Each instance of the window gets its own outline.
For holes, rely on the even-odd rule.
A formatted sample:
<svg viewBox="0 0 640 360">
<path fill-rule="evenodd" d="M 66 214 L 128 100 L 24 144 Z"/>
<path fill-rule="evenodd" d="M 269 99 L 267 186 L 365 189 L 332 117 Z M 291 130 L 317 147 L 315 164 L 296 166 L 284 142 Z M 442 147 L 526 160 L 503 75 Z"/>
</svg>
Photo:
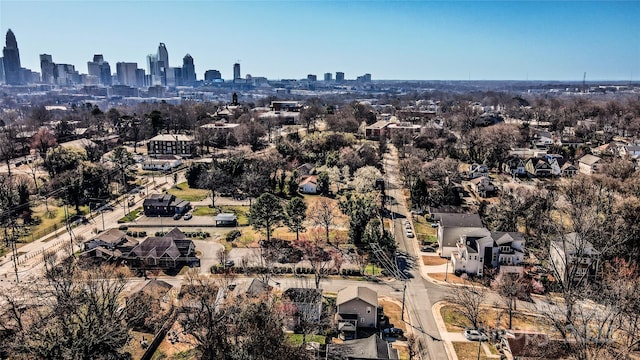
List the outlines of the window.
<svg viewBox="0 0 640 360">
<path fill-rule="evenodd" d="M 372 310 L 372 308 L 371 307 L 367 307 L 366 311 L 368 315 L 369 314 L 370 314 Z"/>
</svg>

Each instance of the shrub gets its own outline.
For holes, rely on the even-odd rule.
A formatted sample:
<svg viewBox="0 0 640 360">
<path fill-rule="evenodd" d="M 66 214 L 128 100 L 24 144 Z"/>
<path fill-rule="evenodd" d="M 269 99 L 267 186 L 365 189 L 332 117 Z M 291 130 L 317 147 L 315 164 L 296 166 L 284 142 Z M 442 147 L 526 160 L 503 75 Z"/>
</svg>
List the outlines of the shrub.
<svg viewBox="0 0 640 360">
<path fill-rule="evenodd" d="M 241 232 L 238 230 L 233 230 L 227 233 L 225 238 L 227 242 L 233 242 L 233 241 L 241 236 Z"/>
</svg>

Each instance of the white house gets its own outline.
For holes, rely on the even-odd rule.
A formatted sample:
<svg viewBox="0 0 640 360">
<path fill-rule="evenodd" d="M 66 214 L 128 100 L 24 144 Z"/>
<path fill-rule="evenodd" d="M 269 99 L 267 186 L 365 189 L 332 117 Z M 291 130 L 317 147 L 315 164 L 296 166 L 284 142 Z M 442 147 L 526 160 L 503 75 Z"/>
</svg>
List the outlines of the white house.
<svg viewBox="0 0 640 360">
<path fill-rule="evenodd" d="M 435 213 L 431 215 L 438 221 L 437 236 L 440 256 L 448 258 L 451 257 L 452 253 L 457 250 L 457 244 L 461 236 L 473 237 L 477 237 L 481 238 L 489 235 L 489 231 L 484 228 L 481 220 L 478 214 L 439 213 Z"/>
<path fill-rule="evenodd" d="M 525 241 L 522 234 L 513 232 L 492 232 L 483 237 L 475 236 L 461 235 L 456 245 L 457 249 L 452 255 L 452 260 L 454 271 L 461 272 L 481 276 L 485 267 L 494 268 L 500 268 L 500 271 L 521 273 L 524 259 L 524 251 Z"/>
<path fill-rule="evenodd" d="M 600 170 L 600 164 L 601 158 L 590 154 L 587 154 L 578 160 L 579 163 L 578 170 L 581 174 L 590 175 L 596 173 Z"/>
<path fill-rule="evenodd" d="M 636 145 L 628 145 L 620 147 L 620 156 L 623 157 L 627 156 L 632 158 L 636 158 L 640 157 L 640 146 Z"/>
<path fill-rule="evenodd" d="M 553 144 L 554 143 L 552 135 L 549 131 L 538 130 L 534 135 L 532 140 L 532 144 L 536 147 L 541 148 L 546 148 Z"/>
<path fill-rule="evenodd" d="M 142 163 L 142 170 L 161 171 L 167 171 L 171 169 L 175 168 L 181 165 L 183 161 L 179 158 L 174 156 L 160 156 L 156 159 L 150 158 Z"/>
<path fill-rule="evenodd" d="M 596 275 L 600 254 L 587 239 L 576 233 L 568 233 L 563 238 L 551 241 L 549 253 L 551 270 L 558 280 L 563 281 L 568 281 L 581 282 Z"/>
<path fill-rule="evenodd" d="M 479 164 L 475 163 L 470 165 L 468 173 L 468 178 L 470 179 L 474 179 L 480 177 L 488 177 L 489 175 L 489 170 L 487 166 L 483 164 Z"/>
<path fill-rule="evenodd" d="M 483 176 L 475 178 L 470 181 L 470 185 L 472 190 L 481 197 L 486 197 L 493 193 L 496 189 L 494 185 L 491 182 L 487 176 Z"/>
<path fill-rule="evenodd" d="M 317 176 L 313 175 L 309 176 L 302 181 L 299 185 L 299 191 L 300 193 L 311 194 L 316 194 L 317 192 Z"/>
</svg>

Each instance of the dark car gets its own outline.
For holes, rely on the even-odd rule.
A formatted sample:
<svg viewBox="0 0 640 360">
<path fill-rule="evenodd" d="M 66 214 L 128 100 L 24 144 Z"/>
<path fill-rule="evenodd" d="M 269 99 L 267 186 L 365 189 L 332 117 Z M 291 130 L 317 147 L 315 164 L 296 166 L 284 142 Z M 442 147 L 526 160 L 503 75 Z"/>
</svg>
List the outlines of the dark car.
<svg viewBox="0 0 640 360">
<path fill-rule="evenodd" d="M 437 251 L 431 246 L 425 246 L 421 248 L 421 251 L 424 252 L 433 252 Z"/>
<path fill-rule="evenodd" d="M 392 337 L 399 337 L 403 336 L 403 330 L 398 328 L 392 327 L 394 328 L 386 328 L 382 330 L 382 334 L 385 336 Z"/>
<path fill-rule="evenodd" d="M 181 219 L 182 216 L 183 215 L 178 213 L 174 215 L 173 218 L 174 220 L 178 220 Z"/>
</svg>

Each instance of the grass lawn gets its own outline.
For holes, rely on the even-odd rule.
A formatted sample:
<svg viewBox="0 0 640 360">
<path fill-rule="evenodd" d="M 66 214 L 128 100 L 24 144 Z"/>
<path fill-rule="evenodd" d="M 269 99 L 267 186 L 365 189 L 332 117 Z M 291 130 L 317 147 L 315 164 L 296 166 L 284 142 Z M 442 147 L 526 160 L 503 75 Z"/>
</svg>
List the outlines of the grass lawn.
<svg viewBox="0 0 640 360">
<path fill-rule="evenodd" d="M 423 255 L 422 257 L 424 265 L 429 266 L 442 265 L 446 263 L 447 259 L 439 257 L 440 256 L 427 256 Z"/>
<path fill-rule="evenodd" d="M 432 228 L 429 221 L 428 222 L 424 216 L 417 216 L 414 221 L 414 225 L 417 238 L 423 243 L 433 243 L 437 242 L 436 232 L 436 228 Z"/>
<path fill-rule="evenodd" d="M 33 208 L 33 218 L 38 224 L 31 226 L 31 231 L 23 237 L 23 241 L 27 242 L 31 242 L 31 240 L 40 238 L 61 228 L 64 228 L 64 220 L 65 218 L 63 206 L 58 206 L 56 201 L 50 201 L 48 205 L 49 213 L 46 213 L 46 208 L 44 204 L 41 204 Z M 69 205 L 68 210 L 68 216 L 70 217 L 79 214 L 87 214 L 89 210 L 88 206 L 81 206 L 79 212 L 76 212 L 75 207 Z"/>
<path fill-rule="evenodd" d="M 441 316 L 446 326 L 448 332 L 458 332 L 462 331 L 466 328 L 471 326 L 470 321 L 466 318 L 463 315 L 454 305 L 444 305 L 440 310 Z"/>
<path fill-rule="evenodd" d="M 189 201 L 201 201 L 207 198 L 209 194 L 209 190 L 198 189 L 194 189 L 190 188 L 186 182 L 182 182 L 184 183 L 180 183 L 175 187 L 171 187 L 167 192 L 181 199 Z"/>
<path fill-rule="evenodd" d="M 288 340 L 289 340 L 291 344 L 295 345 L 299 345 L 303 344 L 303 334 L 295 334 L 289 333 L 285 335 Z M 325 344 L 325 336 L 321 335 L 313 335 L 309 334 L 307 335 L 306 336 L 306 342 L 317 342 L 321 344 Z"/>
<path fill-rule="evenodd" d="M 479 342 L 451 342 L 454 348 L 457 356 L 459 360 L 468 360 L 477 359 L 478 353 L 478 348 Z M 480 359 L 484 359 L 486 360 L 491 359 L 486 356 L 484 349 L 481 349 L 480 354 Z"/>
<path fill-rule="evenodd" d="M 380 266 L 376 266 L 373 264 L 369 263 L 365 268 L 365 274 L 367 275 L 380 276 L 381 274 L 382 269 Z"/>
<path fill-rule="evenodd" d="M 220 213 L 233 213 L 237 216 L 239 225 L 249 225 L 248 213 L 249 215 L 249 206 L 233 205 L 226 205 L 224 206 L 217 206 L 214 208 L 207 206 L 199 206 L 192 212 L 194 216 L 214 216 Z"/>
<path fill-rule="evenodd" d="M 445 281 L 445 277 L 447 281 L 447 282 L 457 284 L 464 284 L 465 282 L 463 279 L 455 275 L 456 274 L 449 273 L 447 277 L 445 273 L 429 273 L 429 276 L 436 280 L 443 281 Z M 467 282 L 469 282 L 468 279 Z"/>
<path fill-rule="evenodd" d="M 512 330 L 531 332 L 540 332 L 548 334 L 554 334 L 555 330 L 545 323 L 543 318 L 526 314 L 516 313 L 513 315 Z M 457 332 L 462 331 L 467 327 L 471 327 L 471 324 L 454 305 L 447 305 L 440 308 L 441 315 L 446 325 L 447 331 L 452 332 Z M 484 308 L 480 317 L 482 323 L 491 328 L 496 327 L 496 322 L 499 318 L 500 322 L 497 327 L 507 329 L 508 327 L 508 314 L 501 309 L 488 307 Z"/>
<path fill-rule="evenodd" d="M 130 212 L 125 216 L 119 219 L 117 222 L 120 223 L 132 222 L 133 221 L 137 218 L 139 214 L 142 210 L 142 208 L 140 207 Z"/>
</svg>

